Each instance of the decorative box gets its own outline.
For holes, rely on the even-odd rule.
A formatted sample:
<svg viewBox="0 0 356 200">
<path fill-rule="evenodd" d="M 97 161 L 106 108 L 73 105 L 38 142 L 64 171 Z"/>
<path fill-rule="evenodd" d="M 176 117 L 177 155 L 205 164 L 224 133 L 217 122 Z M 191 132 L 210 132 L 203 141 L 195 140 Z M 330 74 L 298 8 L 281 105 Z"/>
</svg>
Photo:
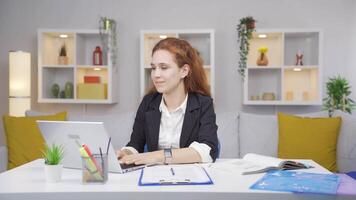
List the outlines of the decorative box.
<svg viewBox="0 0 356 200">
<path fill-rule="evenodd" d="M 80 83 L 78 84 L 77 85 L 77 98 L 80 99 L 107 99 L 107 84 L 99 83 Z"/>
</svg>

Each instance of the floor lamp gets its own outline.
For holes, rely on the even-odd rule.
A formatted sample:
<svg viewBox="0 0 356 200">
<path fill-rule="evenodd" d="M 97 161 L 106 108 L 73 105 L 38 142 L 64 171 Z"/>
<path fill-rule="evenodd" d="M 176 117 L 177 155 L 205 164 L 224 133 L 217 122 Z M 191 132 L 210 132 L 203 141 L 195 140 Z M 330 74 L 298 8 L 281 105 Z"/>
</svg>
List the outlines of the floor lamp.
<svg viewBox="0 0 356 200">
<path fill-rule="evenodd" d="M 9 54 L 9 115 L 14 116 L 25 116 L 25 111 L 31 109 L 31 57 L 30 53 L 22 51 L 10 51 Z"/>
</svg>

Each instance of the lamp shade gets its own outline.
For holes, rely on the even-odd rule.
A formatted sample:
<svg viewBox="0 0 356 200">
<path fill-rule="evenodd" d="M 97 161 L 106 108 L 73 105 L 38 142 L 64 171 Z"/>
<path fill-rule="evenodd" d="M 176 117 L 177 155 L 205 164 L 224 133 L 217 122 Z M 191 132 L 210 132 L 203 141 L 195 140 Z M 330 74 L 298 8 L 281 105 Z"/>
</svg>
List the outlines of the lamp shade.
<svg viewBox="0 0 356 200">
<path fill-rule="evenodd" d="M 12 116 L 23 116 L 25 115 L 25 111 L 30 109 L 31 107 L 31 98 L 29 97 L 27 98 L 9 98 L 9 114 Z"/>
<path fill-rule="evenodd" d="M 10 115 L 15 116 L 23 116 L 26 109 L 30 109 L 31 99 L 31 57 L 30 53 L 21 51 L 17 51 L 15 52 L 10 52 L 9 55 L 9 107 Z"/>
</svg>

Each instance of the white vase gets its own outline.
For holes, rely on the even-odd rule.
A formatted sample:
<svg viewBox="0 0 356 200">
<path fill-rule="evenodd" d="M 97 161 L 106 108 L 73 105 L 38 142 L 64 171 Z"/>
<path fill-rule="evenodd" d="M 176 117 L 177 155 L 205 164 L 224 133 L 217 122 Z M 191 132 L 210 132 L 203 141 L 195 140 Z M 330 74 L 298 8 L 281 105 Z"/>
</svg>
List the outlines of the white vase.
<svg viewBox="0 0 356 200">
<path fill-rule="evenodd" d="M 60 164 L 58 165 L 45 165 L 45 171 L 46 181 L 49 182 L 53 183 L 54 182 L 59 182 L 61 179 L 62 170 L 63 166 Z"/>
</svg>

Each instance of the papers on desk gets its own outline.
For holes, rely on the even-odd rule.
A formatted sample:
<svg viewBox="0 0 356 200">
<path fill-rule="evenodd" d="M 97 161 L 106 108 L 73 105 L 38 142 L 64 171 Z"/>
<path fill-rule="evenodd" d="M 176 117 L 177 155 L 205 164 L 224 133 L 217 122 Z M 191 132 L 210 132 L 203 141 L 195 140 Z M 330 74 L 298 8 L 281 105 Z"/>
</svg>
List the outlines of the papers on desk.
<svg viewBox="0 0 356 200">
<path fill-rule="evenodd" d="M 307 193 L 330 194 L 336 194 L 340 182 L 340 178 L 334 174 L 326 174 L 310 173 L 294 171 L 279 171 L 270 171 L 263 177 L 250 187 L 250 189 L 266 190 L 277 191 L 296 192 L 301 193 Z"/>
<path fill-rule="evenodd" d="M 202 185 L 213 184 L 212 180 L 206 171 L 202 166 L 195 164 L 191 165 L 161 165 L 149 167 L 142 169 L 139 181 L 139 186 L 165 185 Z"/>
<path fill-rule="evenodd" d="M 286 160 L 273 157 L 255 154 L 250 153 L 245 155 L 242 159 L 237 159 L 230 161 L 219 163 L 212 164 L 212 168 L 223 169 L 221 170 L 238 173 L 244 175 L 260 173 L 267 172 L 267 171 L 279 169 L 279 170 L 283 170 L 302 169 L 311 168 L 313 167 L 302 163 L 289 160 Z"/>
</svg>

